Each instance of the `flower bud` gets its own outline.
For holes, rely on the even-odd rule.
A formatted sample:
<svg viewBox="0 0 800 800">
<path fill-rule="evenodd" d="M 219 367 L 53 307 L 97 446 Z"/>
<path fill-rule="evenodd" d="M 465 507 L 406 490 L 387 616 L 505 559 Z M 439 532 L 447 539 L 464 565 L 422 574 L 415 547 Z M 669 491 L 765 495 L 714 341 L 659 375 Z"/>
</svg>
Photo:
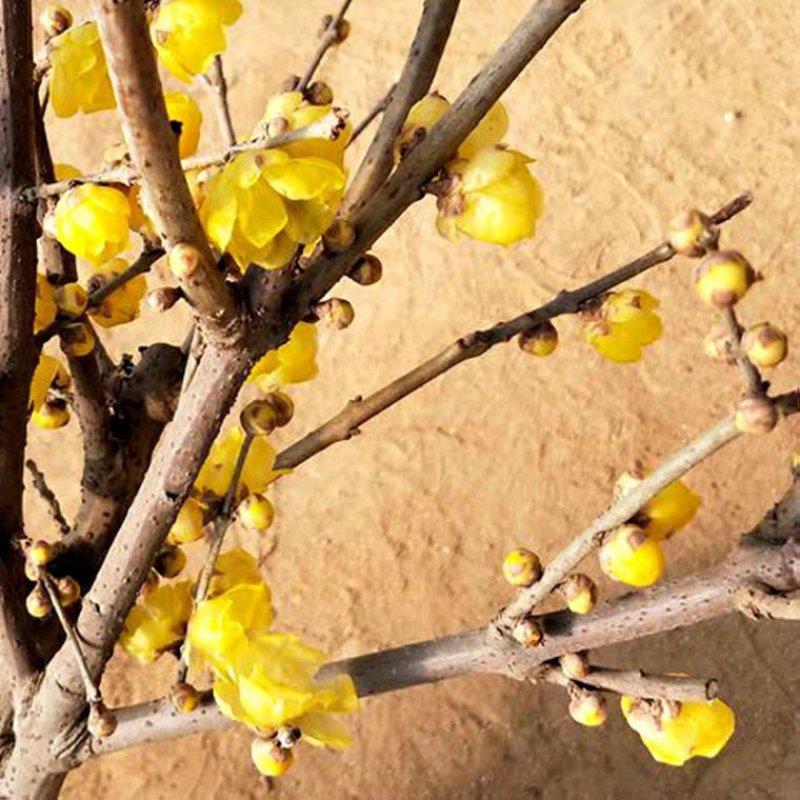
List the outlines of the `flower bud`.
<svg viewBox="0 0 800 800">
<path fill-rule="evenodd" d="M 117 727 L 117 718 L 105 705 L 102 701 L 95 701 L 90 706 L 90 711 L 87 723 L 87 728 L 89 732 L 94 738 L 101 739 L 109 737 L 114 733 Z"/>
<path fill-rule="evenodd" d="M 158 554 L 156 558 L 153 566 L 156 572 L 163 577 L 168 579 L 173 578 L 180 574 L 186 565 L 187 558 L 182 548 L 172 545 L 165 545 Z"/>
<path fill-rule="evenodd" d="M 696 257 L 704 255 L 708 248 L 716 243 L 718 232 L 706 215 L 694 208 L 681 213 L 670 221 L 669 226 L 668 240 L 675 252 L 685 256 Z"/>
<path fill-rule="evenodd" d="M 56 4 L 50 4 L 44 8 L 39 17 L 39 22 L 47 40 L 63 33 L 71 27 L 73 23 L 73 17 L 69 10 L 63 6 Z"/>
<path fill-rule="evenodd" d="M 282 427 L 288 424 L 294 416 L 294 404 L 289 395 L 282 391 L 278 390 L 274 390 L 268 394 L 263 398 L 264 402 L 268 403 L 275 413 L 275 419 L 277 427 Z"/>
<path fill-rule="evenodd" d="M 518 344 L 521 350 L 536 356 L 543 357 L 547 356 L 554 352 L 557 347 L 559 339 L 557 330 L 550 320 L 520 333 L 517 339 Z"/>
<path fill-rule="evenodd" d="M 521 645 L 526 648 L 536 647 L 543 642 L 544 634 L 540 624 L 534 617 L 528 616 L 518 621 L 515 625 L 512 631 L 513 638 Z"/>
<path fill-rule="evenodd" d="M 738 251 L 714 251 L 705 257 L 697 266 L 694 271 L 695 290 L 707 304 L 722 308 L 733 306 L 743 298 L 756 279 L 756 274 L 747 260 Z"/>
<path fill-rule="evenodd" d="M 374 254 L 365 254 L 353 267 L 348 274 L 349 278 L 360 285 L 365 286 L 371 285 L 379 281 L 382 276 L 382 263 Z"/>
<path fill-rule="evenodd" d="M 587 677 L 591 673 L 591 668 L 587 654 L 584 652 L 568 653 L 560 656 L 559 663 L 565 676 L 572 680 L 581 680 Z"/>
<path fill-rule="evenodd" d="M 43 583 L 39 582 L 29 594 L 26 598 L 26 609 L 31 616 L 37 619 L 42 619 L 48 616 L 52 610 L 52 604 Z"/>
<path fill-rule="evenodd" d="M 33 412 L 30 419 L 39 427 L 46 430 L 52 430 L 59 429 L 67 425 L 70 419 L 70 412 L 67 402 L 60 398 L 48 398 L 45 403 Z"/>
<path fill-rule="evenodd" d="M 93 332 L 86 324 L 80 323 L 73 323 L 62 327 L 60 331 L 61 343 L 61 347 L 64 353 L 70 357 L 84 357 L 90 354 L 94 350 L 95 344 L 95 338 Z"/>
<path fill-rule="evenodd" d="M 39 567 L 45 566 L 51 562 L 55 557 L 60 548 L 56 544 L 43 540 L 37 540 L 29 545 L 27 552 L 28 559 L 36 566 Z"/>
<path fill-rule="evenodd" d="M 58 594 L 59 600 L 63 608 L 67 608 L 73 605 L 81 599 L 81 589 L 79 583 L 71 577 L 65 576 L 54 580 L 56 590 Z"/>
<path fill-rule="evenodd" d="M 319 80 L 309 85 L 304 92 L 304 97 L 311 105 L 320 106 L 329 105 L 333 102 L 334 96 L 331 87 L 323 81 Z"/>
<path fill-rule="evenodd" d="M 355 314 L 352 304 L 348 301 L 340 298 L 332 298 L 316 305 L 313 310 L 319 320 L 335 330 L 342 330 L 348 327 L 353 322 Z"/>
<path fill-rule="evenodd" d="M 174 306 L 177 302 L 183 298 L 183 291 L 178 287 L 161 287 L 150 292 L 145 298 L 144 305 L 150 312 L 157 313 L 165 312 Z"/>
<path fill-rule="evenodd" d="M 40 568 L 34 564 L 32 562 L 30 559 L 26 558 L 24 562 L 24 572 L 27 579 L 32 582 L 36 583 L 39 579 Z"/>
<path fill-rule="evenodd" d="M 751 394 L 742 398 L 736 406 L 734 421 L 737 429 L 743 433 L 752 434 L 763 434 L 768 433 L 774 429 L 778 421 L 778 411 L 773 401 L 763 395 Z"/>
<path fill-rule="evenodd" d="M 295 91 L 300 83 L 301 79 L 300 75 L 290 75 L 281 83 L 280 90 L 282 92 L 291 92 Z"/>
<path fill-rule="evenodd" d="M 69 317 L 79 317 L 85 312 L 88 302 L 88 296 L 86 291 L 79 283 L 71 283 L 58 287 L 54 291 L 54 297 L 60 313 Z"/>
<path fill-rule="evenodd" d="M 582 725 L 589 727 L 596 727 L 605 723 L 608 715 L 607 706 L 604 698 L 597 693 L 580 690 L 574 693 L 569 705 L 569 713 L 573 720 Z"/>
<path fill-rule="evenodd" d="M 510 585 L 518 587 L 527 587 L 540 580 L 543 570 L 540 560 L 536 554 L 525 548 L 520 548 L 510 552 L 503 561 L 502 568 L 504 578 Z"/>
<path fill-rule="evenodd" d="M 591 612 L 596 605 L 598 592 L 596 584 L 588 575 L 577 573 L 568 576 L 560 586 L 560 591 L 569 610 L 576 614 L 585 614 Z"/>
<path fill-rule="evenodd" d="M 265 436 L 270 434 L 277 426 L 277 415 L 272 405 L 264 400 L 253 400 L 242 410 L 240 417 L 240 423 L 245 432 L 253 436 Z"/>
<path fill-rule="evenodd" d="M 334 41 L 338 44 L 343 43 L 348 37 L 351 29 L 351 25 L 346 19 L 341 18 L 336 25 Z M 335 19 L 333 15 L 327 14 L 322 19 L 322 25 L 319 32 L 320 37 L 324 36 L 330 29 Z"/>
<path fill-rule="evenodd" d="M 267 498 L 260 494 L 252 494 L 247 496 L 243 502 L 239 505 L 238 514 L 239 518 L 243 525 L 250 530 L 257 533 L 263 533 L 272 525 L 275 515 L 275 511 L 273 505 Z"/>
<path fill-rule="evenodd" d="M 788 340 L 786 334 L 781 330 L 768 322 L 762 322 L 747 329 L 742 337 L 741 348 L 749 360 L 758 367 L 767 368 L 777 366 L 785 359 L 788 351 Z"/>
<path fill-rule="evenodd" d="M 171 687 L 170 692 L 170 699 L 175 708 L 182 714 L 189 714 L 197 708 L 200 699 L 199 694 L 196 688 L 187 682 L 178 682 Z"/>
<path fill-rule="evenodd" d="M 638 526 L 631 524 L 627 524 L 619 527 L 608 535 L 599 552 L 599 559 L 602 570 L 612 579 L 632 586 L 641 587 L 649 586 L 659 580 L 664 571 L 664 557 L 659 543 Z"/>
<path fill-rule="evenodd" d="M 330 253 L 340 253 L 346 250 L 355 242 L 356 236 L 356 232 L 354 226 L 348 220 L 341 218 L 337 218 L 333 222 L 322 235 L 322 242 L 324 250 Z"/>
<path fill-rule="evenodd" d="M 703 350 L 708 357 L 726 364 L 734 364 L 736 359 L 734 353 L 736 345 L 729 331 L 722 326 L 718 326 L 711 330 L 706 336 L 703 341 Z"/>
<path fill-rule="evenodd" d="M 294 758 L 292 750 L 282 748 L 273 740 L 256 737 L 251 744 L 251 758 L 258 771 L 263 775 L 270 777 L 278 777 L 286 773 L 292 765 Z"/>
<path fill-rule="evenodd" d="M 167 260 L 171 272 L 179 279 L 188 279 L 195 273 L 199 266 L 201 261 L 201 255 L 199 250 L 191 244 L 178 244 L 170 250 Z"/>
</svg>

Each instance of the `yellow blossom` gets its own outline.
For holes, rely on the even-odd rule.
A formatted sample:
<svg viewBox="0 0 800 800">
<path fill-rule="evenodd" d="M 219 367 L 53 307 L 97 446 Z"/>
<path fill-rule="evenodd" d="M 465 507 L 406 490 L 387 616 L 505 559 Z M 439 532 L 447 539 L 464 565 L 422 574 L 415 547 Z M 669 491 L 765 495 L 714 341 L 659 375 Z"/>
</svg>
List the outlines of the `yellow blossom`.
<svg viewBox="0 0 800 800">
<path fill-rule="evenodd" d="M 45 401 L 50 388 L 60 371 L 65 371 L 59 359 L 43 353 L 40 357 L 32 378 L 30 389 L 29 400 L 30 407 L 33 412 L 38 411 Z"/>
<path fill-rule="evenodd" d="M 244 439 L 244 432 L 237 425 L 217 439 L 199 473 L 195 483 L 195 489 L 201 496 L 207 493 L 218 498 L 225 498 L 232 479 L 239 453 Z M 276 452 L 264 436 L 254 437 L 242 470 L 237 497 L 242 498 L 251 492 L 262 493 L 266 488 L 279 474 L 272 470 Z"/>
<path fill-rule="evenodd" d="M 35 304 L 34 333 L 37 333 L 52 323 L 55 319 L 57 311 L 57 306 L 55 298 L 55 291 L 45 275 L 38 273 L 36 281 Z"/>
<path fill-rule="evenodd" d="M 650 586 L 660 578 L 664 569 L 664 556 L 658 541 L 650 537 L 640 528 L 631 524 L 626 524 L 613 531 L 607 538 L 600 550 L 599 556 L 601 569 L 614 580 L 636 587 Z"/>
<path fill-rule="evenodd" d="M 214 574 L 210 584 L 208 596 L 215 597 L 234 587 L 247 584 L 261 584 L 261 577 L 256 558 L 245 550 L 241 548 L 233 548 L 220 555 L 215 565 Z"/>
<path fill-rule="evenodd" d="M 195 499 L 190 497 L 184 502 L 172 527 L 167 538 L 168 543 L 175 545 L 186 544 L 202 538 L 204 531 L 204 507 Z"/>
<path fill-rule="evenodd" d="M 190 581 L 183 581 L 173 584 L 163 584 L 147 591 L 139 602 L 128 615 L 119 642 L 123 649 L 142 663 L 150 663 L 155 660 L 164 652 L 176 646 L 183 638 L 192 609 L 192 590 Z"/>
<path fill-rule="evenodd" d="M 709 702 L 689 701 L 673 704 L 675 708 L 662 708 L 663 703 L 642 701 L 632 697 L 622 696 L 621 707 L 627 722 L 639 735 L 644 745 L 656 761 L 673 766 L 682 766 L 690 759 L 697 756 L 712 758 L 719 754 L 734 733 L 735 727 L 735 714 L 722 700 L 714 699 Z"/>
<path fill-rule="evenodd" d="M 179 154 L 181 159 L 190 158 L 196 151 L 199 143 L 202 120 L 202 114 L 195 100 L 191 97 L 181 92 L 169 92 L 164 95 L 169 120 L 179 136 Z"/>
<path fill-rule="evenodd" d="M 170 72 L 180 80 L 190 84 L 194 76 L 207 72 L 215 56 L 224 52 L 227 42 L 225 27 L 234 24 L 242 13 L 242 7 L 238 0 L 169 0 L 160 4 L 150 28 L 151 38 L 161 60 Z"/>
<path fill-rule="evenodd" d="M 644 505 L 640 512 L 643 516 L 642 524 L 645 531 L 650 537 L 658 541 L 668 538 L 679 529 L 685 526 L 693 519 L 701 504 L 701 498 L 683 482 L 679 480 L 669 485 Z"/>
<path fill-rule="evenodd" d="M 115 108 L 115 100 L 106 65 L 106 61 L 97 27 L 94 21 L 70 28 L 51 40 L 49 58 L 52 69 L 50 96 L 54 111 L 58 117 L 70 117 L 79 111 L 88 113 Z"/>
<path fill-rule="evenodd" d="M 509 245 L 534 235 L 537 222 L 543 211 L 543 194 L 539 183 L 531 174 L 527 166 L 532 160 L 519 152 L 496 145 L 491 145 L 480 150 L 468 160 L 458 160 L 448 165 L 450 187 L 438 200 L 437 230 L 451 241 L 457 241 L 459 232 L 488 243 Z"/>
<path fill-rule="evenodd" d="M 273 149 L 258 153 L 244 153 L 223 168 L 205 185 L 205 197 L 200 210 L 201 220 L 210 239 L 220 251 L 228 252 L 243 270 L 252 262 L 268 269 L 280 268 L 286 265 L 299 246 L 314 242 L 333 220 L 344 184 L 344 174 L 338 167 L 323 158 L 315 157 L 294 158 L 279 150 Z"/>
<path fill-rule="evenodd" d="M 255 382 L 263 392 L 268 392 L 277 386 L 307 381 L 315 377 L 318 372 L 316 360 L 317 348 L 317 332 L 315 324 L 301 322 L 296 325 L 286 343 L 275 350 L 269 351 L 255 364 L 248 378 L 248 382 Z"/>
<path fill-rule="evenodd" d="M 58 240 L 66 249 L 95 266 L 105 263 L 124 251 L 129 246 L 129 226 L 131 214 L 131 207 L 125 194 L 117 189 L 108 186 L 85 184 L 69 190 L 62 195 L 56 207 L 56 233 Z"/>
<path fill-rule="evenodd" d="M 130 322 L 139 316 L 141 302 L 147 290 L 147 283 L 144 275 L 138 275 L 125 283 L 105 298 L 101 304 L 92 308 L 89 313 L 93 320 L 103 327 L 112 327 Z M 90 281 L 91 292 L 97 290 L 124 272 L 129 266 L 128 262 L 122 259 L 116 259 L 96 269 Z"/>
<path fill-rule="evenodd" d="M 604 297 L 601 305 L 592 315 L 584 329 L 584 337 L 602 356 L 614 362 L 625 363 L 637 361 L 642 357 L 643 348 L 658 340 L 662 333 L 662 325 L 660 319 L 653 311 L 659 304 L 657 299 L 648 293 L 640 290 L 628 289 L 621 292 L 611 292 Z"/>
</svg>

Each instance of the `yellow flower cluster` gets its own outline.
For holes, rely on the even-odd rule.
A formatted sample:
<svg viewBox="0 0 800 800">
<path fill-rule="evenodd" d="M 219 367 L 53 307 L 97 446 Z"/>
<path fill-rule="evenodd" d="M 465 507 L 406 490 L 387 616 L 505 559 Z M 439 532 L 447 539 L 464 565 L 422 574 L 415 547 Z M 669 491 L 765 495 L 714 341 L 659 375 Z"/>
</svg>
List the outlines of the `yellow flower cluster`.
<svg viewBox="0 0 800 800">
<path fill-rule="evenodd" d="M 92 308 L 89 313 L 93 320 L 103 327 L 112 327 L 130 322 L 139 316 L 141 302 L 147 290 L 147 283 L 144 275 L 139 275 L 125 282 L 125 283 L 105 298 L 101 304 Z M 92 293 L 101 288 L 124 272 L 129 266 L 128 262 L 122 259 L 115 259 L 97 268 L 89 282 L 89 288 Z"/>
<path fill-rule="evenodd" d="M 690 759 L 697 756 L 712 758 L 719 754 L 734 733 L 735 727 L 735 715 L 731 708 L 718 698 L 709 702 L 695 701 L 672 703 L 661 701 L 645 701 L 623 695 L 620 702 L 623 714 L 630 727 L 638 733 L 644 745 L 656 761 L 673 766 L 682 766 Z"/>
<path fill-rule="evenodd" d="M 307 381 L 315 377 L 319 371 L 316 360 L 317 348 L 317 325 L 301 322 L 293 329 L 287 342 L 275 350 L 269 351 L 255 364 L 248 378 L 248 382 L 257 384 L 263 392 L 267 392 L 278 386 Z"/>
<path fill-rule="evenodd" d="M 224 52 L 227 44 L 226 27 L 233 25 L 241 17 L 242 7 L 238 0 L 167 0 L 160 4 L 150 25 L 151 39 L 162 62 L 173 75 L 180 80 L 189 83 L 198 75 L 206 72 L 210 67 L 215 56 Z"/>
<path fill-rule="evenodd" d="M 145 664 L 153 662 L 162 654 L 177 647 L 184 638 L 187 624 L 192 613 L 192 590 L 190 581 L 182 581 L 172 584 L 162 584 L 146 590 L 138 604 L 131 610 L 126 620 L 119 642 L 125 652 Z"/>
<path fill-rule="evenodd" d="M 278 148 L 257 153 L 251 152 L 241 154 L 214 176 L 205 186 L 205 196 L 200 209 L 201 220 L 212 243 L 222 252 L 228 252 L 242 270 L 252 263 L 268 269 L 280 268 L 286 265 L 300 246 L 313 243 L 332 222 L 344 187 L 344 173 L 336 164 L 317 156 L 294 157 Z"/>
<path fill-rule="evenodd" d="M 349 732 L 333 715 L 352 712 L 359 706 L 352 680 L 346 676 L 338 676 L 324 682 L 315 681 L 315 675 L 325 660 L 325 654 L 302 643 L 295 635 L 270 632 L 273 614 L 269 589 L 260 579 L 255 559 L 244 551 L 235 550 L 221 556 L 217 564 L 217 573 L 208 598 L 199 605 L 190 622 L 187 635 L 188 656 L 193 667 L 210 668 L 214 675 L 214 696 L 219 707 L 225 715 L 248 726 L 262 737 L 269 737 L 285 726 L 299 729 L 304 739 L 315 745 L 344 748 L 352 741 Z M 259 758 L 255 764 L 264 771 L 272 769 L 272 765 Z"/>
<path fill-rule="evenodd" d="M 647 292 L 633 289 L 606 294 L 600 305 L 587 315 L 588 319 L 583 331 L 586 340 L 606 359 L 619 363 L 637 362 L 642 357 L 643 348 L 657 341 L 662 333 L 661 320 L 654 311 L 659 305 L 658 300 Z"/>
<path fill-rule="evenodd" d="M 107 69 L 105 57 L 97 27 L 93 21 L 69 29 L 49 42 L 49 58 L 52 69 L 50 88 L 50 97 L 55 114 L 60 117 L 71 117 L 79 111 L 88 113 L 115 108 L 115 100 Z"/>
<path fill-rule="evenodd" d="M 542 213 L 544 201 L 541 186 L 527 168 L 533 159 L 500 143 L 508 128 L 508 117 L 503 105 L 497 102 L 459 148 L 456 159 L 446 166 L 447 176 L 442 180 L 438 200 L 437 230 L 454 243 L 461 233 L 488 243 L 509 245 L 534 235 L 537 222 Z M 395 157 L 400 160 L 420 141 L 450 107 L 446 99 L 435 93 L 422 99 L 412 108 L 395 144 Z"/>
</svg>

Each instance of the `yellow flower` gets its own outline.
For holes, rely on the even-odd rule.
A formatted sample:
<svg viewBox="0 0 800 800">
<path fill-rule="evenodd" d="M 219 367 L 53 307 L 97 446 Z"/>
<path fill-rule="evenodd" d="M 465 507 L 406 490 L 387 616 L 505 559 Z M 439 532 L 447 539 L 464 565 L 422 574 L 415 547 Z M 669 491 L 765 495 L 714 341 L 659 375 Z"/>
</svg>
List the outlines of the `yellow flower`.
<svg viewBox="0 0 800 800">
<path fill-rule="evenodd" d="M 41 274 L 37 274 L 35 295 L 35 308 L 34 333 L 37 333 L 52 323 L 55 319 L 57 312 L 57 306 L 55 298 L 55 291 L 45 275 Z"/>
<path fill-rule="evenodd" d="M 201 496 L 207 493 L 219 498 L 225 498 L 233 476 L 238 456 L 244 439 L 244 432 L 238 426 L 231 429 L 216 440 L 195 482 L 195 489 Z M 251 492 L 262 493 L 266 488 L 279 474 L 272 470 L 276 452 L 265 437 L 259 436 L 254 438 L 245 462 L 240 481 L 237 497 L 242 498 Z"/>
<path fill-rule="evenodd" d="M 594 313 L 584 329 L 584 337 L 602 356 L 614 362 L 625 363 L 637 361 L 642 357 L 643 348 L 658 340 L 662 333 L 662 325 L 660 319 L 653 311 L 659 304 L 657 299 L 648 293 L 640 290 L 628 289 L 618 293 L 612 292 L 604 297 L 601 305 Z"/>
<path fill-rule="evenodd" d="M 168 117 L 176 132 L 179 136 L 179 154 L 181 159 L 189 158 L 196 152 L 200 137 L 200 130 L 202 123 L 202 114 L 197 104 L 193 98 L 181 92 L 171 92 L 164 94 Z"/>
<path fill-rule="evenodd" d="M 160 585 L 147 591 L 137 605 L 132 609 L 127 618 L 119 642 L 123 649 L 142 663 L 150 663 L 155 660 L 164 652 L 176 646 L 183 638 L 192 609 L 192 590 L 190 581 L 182 581 L 174 584 Z"/>
<path fill-rule="evenodd" d="M 627 723 L 640 735 L 642 742 L 656 761 L 674 766 L 681 766 L 695 756 L 713 758 L 719 754 L 734 733 L 735 727 L 735 715 L 731 708 L 718 698 L 709 702 L 688 701 L 665 707 L 663 703 L 643 701 L 624 695 L 621 699 L 621 707 Z"/>
<path fill-rule="evenodd" d="M 543 195 L 539 182 L 529 173 L 528 165 L 532 160 L 519 152 L 494 145 L 480 150 L 468 160 L 458 160 L 448 165 L 450 186 L 447 192 L 438 198 L 437 230 L 451 241 L 457 241 L 459 233 L 490 243 L 508 245 L 534 235 L 537 222 L 543 211 Z"/>
<path fill-rule="evenodd" d="M 327 160 L 317 157 L 292 158 L 284 152 L 275 149 L 257 153 L 247 153 L 240 155 L 213 177 L 205 187 L 205 198 L 200 210 L 201 220 L 210 239 L 220 251 L 228 252 L 243 270 L 252 262 L 268 269 L 281 268 L 292 258 L 298 246 L 314 242 L 333 220 L 344 184 L 344 175 L 339 168 Z"/>
<path fill-rule="evenodd" d="M 305 101 L 301 92 L 286 92 L 275 95 L 269 99 L 259 126 L 265 130 L 277 129 L 287 132 L 306 127 L 326 116 L 332 109 L 332 105 L 313 105 Z M 348 122 L 344 129 L 336 139 L 324 138 L 301 139 L 280 148 L 292 158 L 305 158 L 312 157 L 325 159 L 342 169 L 344 158 L 344 151 L 352 133 L 352 128 Z M 259 135 L 264 131 L 256 131 L 254 135 Z"/>
<path fill-rule="evenodd" d="M 170 0 L 161 4 L 150 27 L 151 38 L 160 58 L 169 71 L 180 80 L 190 84 L 194 76 L 204 73 L 209 69 L 215 56 L 224 52 L 227 42 L 225 27 L 234 24 L 241 14 L 242 8 L 238 0 Z"/>
<path fill-rule="evenodd" d="M 184 502 L 168 535 L 167 542 L 174 545 L 186 544 L 202 538 L 204 531 L 204 507 L 195 499 L 190 497 Z"/>
<path fill-rule="evenodd" d="M 351 738 L 346 728 L 332 716 L 357 710 L 358 700 L 352 680 L 343 674 L 319 684 L 314 677 L 325 660 L 325 653 L 303 644 L 295 635 L 264 633 L 251 641 L 235 665 L 233 678 L 217 677 L 214 683 L 214 697 L 223 714 L 247 725 L 257 731 L 268 732 L 285 725 L 297 726 L 311 745 L 344 748 L 350 744 Z"/>
<path fill-rule="evenodd" d="M 318 374 L 318 367 L 316 362 L 317 346 L 317 330 L 315 325 L 301 322 L 296 325 L 286 343 L 275 350 L 269 351 L 254 366 L 248 378 L 248 382 L 255 382 L 263 392 L 267 392 L 278 386 L 310 380 Z"/>
<path fill-rule="evenodd" d="M 209 590 L 209 597 L 215 597 L 237 586 L 248 584 L 258 584 L 262 582 L 256 558 L 242 548 L 234 548 L 220 555 L 217 560 Z"/>
<path fill-rule="evenodd" d="M 30 385 L 29 402 L 30 407 L 33 412 L 37 412 L 46 400 L 49 389 L 61 372 L 66 376 L 66 372 L 58 359 L 46 354 L 41 354 Z"/>
<path fill-rule="evenodd" d="M 130 322 L 139 316 L 141 302 L 147 290 L 147 283 L 144 275 L 138 275 L 125 283 L 106 297 L 100 305 L 92 308 L 89 313 L 93 320 L 103 327 L 112 327 Z M 94 292 L 124 272 L 130 266 L 124 259 L 114 259 L 96 270 L 89 282 L 90 290 Z"/>
<path fill-rule="evenodd" d="M 106 61 L 97 27 L 93 21 L 71 28 L 51 40 L 49 57 L 52 69 L 50 96 L 54 111 L 58 117 L 70 117 L 79 111 L 88 113 L 115 108 L 115 100 L 106 65 Z"/>
<path fill-rule="evenodd" d="M 640 528 L 631 524 L 626 524 L 613 531 L 607 538 L 600 550 L 599 556 L 601 569 L 614 580 L 636 587 L 650 586 L 660 578 L 664 569 L 664 556 L 658 541 L 650 537 Z"/>
<path fill-rule="evenodd" d="M 62 195 L 57 204 L 55 212 L 57 239 L 66 249 L 95 266 L 105 263 L 123 252 L 129 246 L 129 227 L 131 208 L 128 200 L 123 192 L 108 186 L 85 184 L 69 190 Z"/>
<path fill-rule="evenodd" d="M 642 525 L 646 533 L 652 538 L 659 541 L 669 538 L 673 533 L 687 525 L 693 519 L 701 504 L 701 498 L 683 482 L 679 480 L 667 486 L 641 508 L 642 520 Z"/>
</svg>

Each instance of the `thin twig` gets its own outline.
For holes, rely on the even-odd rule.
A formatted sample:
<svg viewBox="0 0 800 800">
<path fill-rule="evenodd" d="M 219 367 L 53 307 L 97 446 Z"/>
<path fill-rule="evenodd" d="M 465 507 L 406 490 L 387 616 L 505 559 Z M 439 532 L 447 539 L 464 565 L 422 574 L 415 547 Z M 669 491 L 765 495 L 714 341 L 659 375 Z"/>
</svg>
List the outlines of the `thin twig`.
<svg viewBox="0 0 800 800">
<path fill-rule="evenodd" d="M 39 578 L 45 588 L 57 617 L 72 649 L 84 686 L 87 700 L 91 703 L 98 703 L 101 699 L 101 694 L 89 671 L 81 645 L 74 628 L 66 616 L 57 590 L 51 578 L 44 568 L 39 569 Z"/>
<path fill-rule="evenodd" d="M 398 84 L 393 84 L 385 96 L 378 101 L 368 113 L 354 128 L 349 140 L 346 145 L 346 148 L 350 147 L 353 143 L 376 118 L 385 111 L 392 99 L 393 94 Z"/>
<path fill-rule="evenodd" d="M 575 290 L 562 291 L 543 306 L 486 330 L 473 332 L 464 336 L 435 356 L 366 398 L 353 400 L 337 415 L 277 455 L 276 469 L 294 468 L 334 443 L 348 439 L 366 422 L 459 364 L 483 354 L 496 345 L 508 341 L 523 331 L 564 314 L 575 313 L 588 301 L 655 266 L 671 259 L 676 253 L 666 241 L 653 250 L 607 274 Z M 722 207 L 712 217 L 715 224 L 722 224 L 746 208 L 753 201 L 750 193 L 744 193 Z"/>
<path fill-rule="evenodd" d="M 348 216 L 366 202 L 385 181 L 392 169 L 394 142 L 412 106 L 428 92 L 434 79 L 459 7 L 460 0 L 430 0 L 424 4 L 417 30 L 401 74 L 377 131 L 349 186 L 342 204 L 341 215 Z"/>
<path fill-rule="evenodd" d="M 228 147 L 235 145 L 237 140 L 232 121 L 231 113 L 227 98 L 228 87 L 223 68 L 223 63 L 221 55 L 216 55 L 209 74 L 206 79 L 209 85 L 214 91 L 216 99 L 215 105 L 220 129 L 224 140 Z"/>
<path fill-rule="evenodd" d="M 264 135 L 248 141 L 232 145 L 210 154 L 194 156 L 180 161 L 182 171 L 186 172 L 224 165 L 242 153 L 278 148 L 294 142 L 306 139 L 326 139 L 335 140 L 343 131 L 346 119 L 346 111 L 334 107 L 327 115 L 306 126 L 274 136 Z M 119 166 L 86 175 L 45 184 L 27 189 L 22 192 L 23 198 L 30 201 L 59 195 L 70 189 L 83 184 L 117 184 L 130 185 L 140 182 L 141 177 L 133 166 Z"/>
<path fill-rule="evenodd" d="M 250 432 L 245 432 L 229 487 L 220 513 L 215 520 L 208 552 L 198 577 L 194 598 L 194 607 L 196 610 L 207 596 L 227 530 L 230 526 L 241 477 L 254 437 Z M 184 650 L 182 650 L 181 659 L 177 672 L 176 682 L 181 682 L 185 680 L 188 668 Z"/>
<path fill-rule="evenodd" d="M 491 627 L 502 633 L 507 632 L 516 620 L 524 616 L 549 595 L 568 574 L 593 550 L 601 544 L 605 533 L 627 522 L 656 494 L 681 477 L 691 469 L 735 439 L 742 435 L 735 425 L 732 417 L 726 417 L 679 450 L 659 465 L 633 488 L 621 497 L 570 542 L 547 566 L 541 579 L 529 587 L 520 590 L 515 599 L 498 614 Z M 775 399 L 784 415 L 797 413 L 799 393 L 795 392 Z"/>
<path fill-rule="evenodd" d="M 336 44 L 338 40 L 338 27 L 342 22 L 353 0 L 344 0 L 344 1 L 338 13 L 332 17 L 321 34 L 319 46 L 305 72 L 296 87 L 296 90 L 302 92 L 307 88 L 328 50 Z"/>
<path fill-rule="evenodd" d="M 31 475 L 32 481 L 34 487 L 46 504 L 50 515 L 56 524 L 62 536 L 67 536 L 70 532 L 71 528 L 63 514 L 58 498 L 49 486 L 43 473 L 38 467 L 36 463 L 33 459 L 26 460 L 26 466 Z"/>
<path fill-rule="evenodd" d="M 749 393 L 760 395 L 764 393 L 764 385 L 759 370 L 747 357 L 742 350 L 741 341 L 743 329 L 738 320 L 734 306 L 726 306 L 721 310 L 720 315 L 727 333 L 727 337 L 730 342 L 731 355 L 735 360 Z"/>
<path fill-rule="evenodd" d="M 621 670 L 593 665 L 588 675 L 578 680 L 568 678 L 558 665 L 544 665 L 540 672 L 530 677 L 533 682 L 543 681 L 562 686 L 576 683 L 580 686 L 595 688 L 619 694 L 642 698 L 663 699 L 682 701 L 690 701 L 694 700 L 709 701 L 718 695 L 718 681 L 714 679 L 648 674 L 640 670 Z"/>
</svg>

